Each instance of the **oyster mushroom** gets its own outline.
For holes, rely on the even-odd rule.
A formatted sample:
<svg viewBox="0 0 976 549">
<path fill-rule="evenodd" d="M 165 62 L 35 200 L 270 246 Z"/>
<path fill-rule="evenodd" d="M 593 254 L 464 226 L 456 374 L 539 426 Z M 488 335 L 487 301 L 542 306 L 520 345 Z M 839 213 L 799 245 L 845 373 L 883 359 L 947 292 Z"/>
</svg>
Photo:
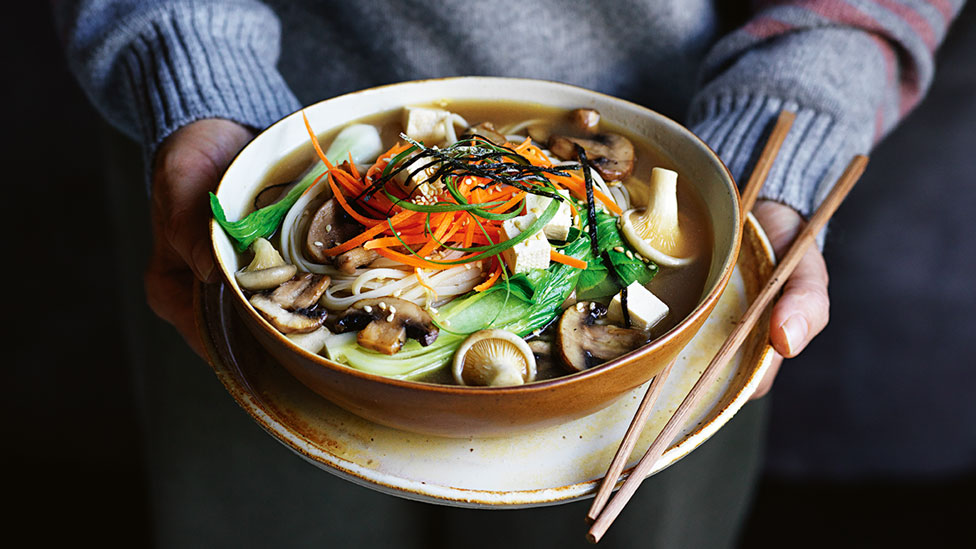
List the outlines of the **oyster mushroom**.
<svg viewBox="0 0 976 549">
<path fill-rule="evenodd" d="M 596 302 L 580 302 L 563 312 L 558 325 L 557 338 L 558 353 L 563 364 L 571 371 L 581 371 L 620 356 L 638 347 L 646 342 L 646 335 L 640 330 L 625 328 L 611 324 L 596 324 L 597 320 L 605 316 L 607 311 L 606 307 Z"/>
<path fill-rule="evenodd" d="M 357 341 L 360 346 L 392 356 L 401 349 L 407 338 L 415 339 L 423 346 L 428 346 L 436 340 L 439 332 L 428 313 L 412 302 L 397 298 L 386 297 L 359 300 L 336 319 L 336 330 L 341 333 L 358 330 Z"/>
<path fill-rule="evenodd" d="M 645 209 L 632 209 L 623 213 L 620 218 L 621 231 L 631 246 L 643 256 L 652 260 L 660 265 L 674 267 L 685 265 L 691 262 L 697 254 L 695 239 L 688 237 L 680 228 L 677 198 L 677 172 L 657 167 L 652 170 L 648 191 L 648 203 Z"/>
<path fill-rule="evenodd" d="M 299 334 L 312 332 L 322 326 L 327 314 L 325 310 L 316 307 L 317 302 L 329 285 L 331 279 L 327 276 L 309 273 L 302 273 L 285 282 L 271 293 L 259 293 L 252 296 L 249 301 L 276 329 L 285 334 Z"/>
<path fill-rule="evenodd" d="M 296 265 L 287 264 L 279 253 L 270 242 L 263 238 L 258 238 L 251 245 L 251 249 L 255 256 L 249 265 L 235 274 L 238 284 L 245 289 L 252 291 L 271 289 L 292 278 L 297 273 Z"/>
<path fill-rule="evenodd" d="M 582 138 L 557 135 L 551 136 L 548 145 L 550 150 L 559 157 L 568 159 L 577 157 L 575 146 L 577 144 L 583 148 L 590 163 L 599 173 L 605 181 L 621 181 L 633 173 L 635 153 L 633 144 L 624 136 L 612 133 L 598 133 L 586 138 Z"/>
<path fill-rule="evenodd" d="M 478 331 L 468 336 L 455 353 L 453 363 L 453 374 L 456 381 L 462 385 L 491 386 L 503 386 L 520 385 L 534 380 L 536 373 L 536 361 L 532 350 L 526 342 L 515 334 L 506 330 L 494 329 Z"/>
</svg>

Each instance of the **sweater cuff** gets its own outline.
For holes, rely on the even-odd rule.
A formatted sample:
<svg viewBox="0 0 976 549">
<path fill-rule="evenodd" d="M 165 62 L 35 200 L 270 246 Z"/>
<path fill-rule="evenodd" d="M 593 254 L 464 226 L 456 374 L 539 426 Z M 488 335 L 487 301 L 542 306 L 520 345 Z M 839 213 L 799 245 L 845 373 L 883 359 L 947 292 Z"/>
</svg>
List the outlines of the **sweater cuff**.
<svg viewBox="0 0 976 549">
<path fill-rule="evenodd" d="M 800 106 L 795 102 L 757 94 L 735 94 L 727 93 L 701 98 L 694 103 L 689 119 L 689 127 L 716 152 L 725 163 L 740 186 L 744 185 L 754 167 L 781 110 L 786 109 L 796 112 L 796 117 L 759 194 L 759 198 L 776 201 L 791 207 L 807 219 L 827 194 L 845 167 L 846 161 L 843 157 L 849 135 L 847 129 L 830 115 Z"/>
<path fill-rule="evenodd" d="M 275 67 L 279 53 L 280 31 L 278 22 L 272 13 L 251 12 L 235 13 L 187 3 L 166 10 L 152 11 L 133 23 L 136 37 L 128 46 L 123 56 L 126 74 L 138 112 L 143 142 L 150 157 L 163 139 L 182 126 L 203 118 L 226 118 L 255 130 L 262 129 L 299 108 L 299 103 Z"/>
</svg>

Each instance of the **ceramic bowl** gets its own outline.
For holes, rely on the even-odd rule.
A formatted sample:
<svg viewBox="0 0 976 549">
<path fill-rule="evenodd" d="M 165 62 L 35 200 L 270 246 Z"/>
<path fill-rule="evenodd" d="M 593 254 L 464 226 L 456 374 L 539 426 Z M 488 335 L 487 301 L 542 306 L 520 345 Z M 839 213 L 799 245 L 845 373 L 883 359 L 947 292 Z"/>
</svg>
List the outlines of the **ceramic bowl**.
<svg viewBox="0 0 976 549">
<path fill-rule="evenodd" d="M 653 142 L 681 173 L 682 177 L 694 183 L 705 203 L 713 232 L 713 251 L 702 299 L 690 314 L 664 335 L 638 350 L 583 372 L 515 387 L 475 388 L 402 381 L 365 373 L 305 351 L 280 334 L 249 305 L 233 274 L 243 266 L 228 237 L 214 221 L 210 231 L 216 261 L 242 320 L 260 344 L 299 381 L 323 397 L 353 413 L 377 423 L 412 432 L 451 437 L 504 436 L 566 422 L 596 412 L 656 375 L 695 335 L 713 309 L 728 282 L 735 264 L 742 236 L 737 190 L 731 175 L 713 151 L 683 126 L 647 108 L 593 91 L 554 82 L 506 78 L 464 77 L 410 82 L 369 89 L 320 102 L 303 109 L 313 127 L 320 133 L 370 115 L 386 112 L 410 104 L 427 104 L 442 100 L 502 100 L 538 104 L 567 109 L 586 107 L 597 109 L 604 120 L 627 129 L 636 136 Z M 283 118 L 260 134 L 242 150 L 223 175 L 216 193 L 229 219 L 240 219 L 270 167 L 288 153 L 309 142 L 300 111 Z"/>
</svg>

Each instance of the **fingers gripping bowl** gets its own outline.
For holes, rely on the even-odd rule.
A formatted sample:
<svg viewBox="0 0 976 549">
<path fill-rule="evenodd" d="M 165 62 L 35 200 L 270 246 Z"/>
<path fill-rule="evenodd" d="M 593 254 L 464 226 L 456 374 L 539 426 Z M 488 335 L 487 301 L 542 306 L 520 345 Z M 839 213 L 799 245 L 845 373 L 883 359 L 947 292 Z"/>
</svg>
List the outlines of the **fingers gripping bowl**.
<svg viewBox="0 0 976 549">
<path fill-rule="evenodd" d="M 223 219 L 242 220 L 260 201 L 276 168 L 288 157 L 303 165 L 316 159 L 309 133 L 313 127 L 325 151 L 339 129 L 360 122 L 377 126 L 390 170 L 377 169 L 376 158 L 358 159 L 345 148 L 332 173 L 344 170 L 342 181 L 325 175 L 322 200 L 309 209 L 309 218 L 334 198 L 353 215 L 364 215 L 352 237 L 329 224 L 326 231 L 302 226 L 312 236 L 268 236 L 292 263 L 314 263 L 315 247 L 338 250 L 373 227 L 369 245 L 347 248 L 372 252 L 348 265 L 333 256 L 323 257 L 322 270 L 335 276 L 331 290 L 320 275 L 257 260 L 262 243 L 246 250 L 216 220 L 210 225 L 214 254 L 239 314 L 257 341 L 298 380 L 332 402 L 371 421 L 414 432 L 452 437 L 501 436 L 565 422 L 594 412 L 656 375 L 694 337 L 726 286 L 737 258 L 741 234 L 738 195 L 728 170 L 708 147 L 680 125 L 641 106 L 580 88 L 545 81 L 473 77 L 402 83 L 358 92 L 317 103 L 272 125 L 244 148 L 225 173 L 215 194 Z M 417 200 L 418 174 L 431 167 L 455 166 L 461 150 L 490 150 L 506 167 L 538 152 L 553 162 L 543 169 L 521 167 L 514 190 L 493 181 L 476 183 L 485 171 L 456 172 L 440 198 Z M 638 251 L 651 245 L 661 251 L 661 264 L 632 251 L 630 242 L 646 231 L 642 224 L 671 216 L 688 226 L 685 210 L 669 209 L 666 199 L 654 201 L 659 187 L 697 208 L 693 243 L 638 240 Z M 500 373 L 451 376 L 471 360 L 454 359 L 455 350 L 486 348 L 485 340 L 522 361 L 527 349 L 496 329 L 527 339 L 536 357 Z M 682 292 L 692 298 L 684 305 L 668 302 L 667 318 L 656 324 L 631 311 L 627 296 L 684 277 L 694 279 Z M 574 273 L 549 315 L 535 315 L 529 304 L 543 299 L 523 289 L 554 272 Z M 441 120 L 445 133 L 422 140 L 411 139 L 404 107 L 453 113 L 455 122 Z M 473 286 L 463 287 L 452 301 L 423 283 L 428 266 L 435 273 L 448 267 L 474 272 Z M 312 293 L 323 305 L 291 307 L 278 323 L 265 309 L 282 281 L 293 285 L 291 295 Z M 395 258 L 404 263 L 402 274 L 351 290 L 341 285 L 342 272 L 396 271 Z M 399 154 L 401 165 L 414 159 L 392 192 L 349 184 L 347 174 L 391 182 Z M 441 311 L 477 310 L 477 300 L 494 316 L 482 327 Z M 408 292 L 383 293 L 383 287 L 413 274 L 423 295 L 410 301 Z M 395 316 L 396 333 L 365 342 L 363 333 Z M 548 231 L 562 205 L 569 205 L 569 229 L 553 236 Z M 610 158 L 621 136 L 636 144 L 630 159 Z M 550 257 L 513 253 L 535 240 L 545 241 Z M 414 317 L 411 325 L 388 310 L 403 298 Z M 587 337 L 596 346 L 606 341 L 621 342 L 609 356 L 579 343 Z M 349 204 L 364 195 L 375 196 L 371 212 Z M 414 232 L 393 222 L 412 216 L 421 221 Z M 685 271 L 689 249 L 698 255 L 696 270 Z M 382 360 L 383 368 L 363 366 L 363 356 Z M 468 230 L 464 219 L 476 219 L 474 212 L 489 212 Z M 388 150 L 391 127 L 394 142 L 406 143 L 401 150 Z M 618 237 L 601 250 L 605 229 Z M 602 270 L 582 285 L 580 272 Z M 300 250 L 285 250 L 292 240 L 305 242 Z M 597 113 L 599 127 L 588 126 L 591 113 Z M 313 326 L 293 328 L 287 322 L 311 322 Z M 547 200 L 532 210 L 533 200 L 541 194 Z M 575 135 L 553 120 L 578 128 Z M 248 279 L 261 270 L 257 288 Z M 473 198 L 479 190 L 486 194 L 479 204 Z M 410 362 L 418 355 L 437 359 Z"/>
</svg>

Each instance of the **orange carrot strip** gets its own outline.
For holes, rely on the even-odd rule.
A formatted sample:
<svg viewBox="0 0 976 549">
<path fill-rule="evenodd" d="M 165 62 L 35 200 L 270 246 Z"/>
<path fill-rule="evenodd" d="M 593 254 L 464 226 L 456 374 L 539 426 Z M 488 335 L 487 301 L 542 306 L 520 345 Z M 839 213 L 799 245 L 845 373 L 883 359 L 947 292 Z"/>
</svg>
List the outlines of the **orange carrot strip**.
<svg viewBox="0 0 976 549">
<path fill-rule="evenodd" d="M 577 259 L 567 255 L 551 250 L 550 253 L 550 260 L 555 262 L 564 264 L 579 269 L 587 269 L 587 262 L 582 260 Z"/>
<path fill-rule="evenodd" d="M 376 248 L 375 251 L 382 256 L 410 266 L 431 269 L 441 270 L 450 268 L 457 265 L 442 265 L 425 260 L 412 255 L 408 255 L 393 251 L 387 248 Z"/>
<path fill-rule="evenodd" d="M 385 224 L 385 220 L 381 220 L 370 218 L 363 216 L 350 206 L 335 183 L 335 178 L 330 176 L 329 180 L 329 184 L 333 192 L 333 196 L 344 210 L 361 224 L 370 227 L 379 224 Z"/>
<path fill-rule="evenodd" d="M 334 256 L 359 246 L 389 228 L 389 224 L 384 222 L 370 227 L 363 232 L 347 241 L 334 247 L 324 251 L 325 255 Z M 407 210 L 403 210 L 389 219 L 389 223 L 395 227 L 400 223 L 418 212 Z"/>
<path fill-rule="evenodd" d="M 302 113 L 305 125 L 317 154 L 325 165 L 330 171 L 335 169 L 335 166 L 331 163 L 322 150 L 318 140 L 312 128 L 304 110 L 302 110 Z"/>
<path fill-rule="evenodd" d="M 350 167 L 351 173 L 357 180 L 361 179 L 352 157 L 351 150 L 348 156 L 348 164 Z"/>
<path fill-rule="evenodd" d="M 493 286 L 495 282 L 499 279 L 502 271 L 500 263 L 499 263 L 497 268 L 493 270 L 493 271 L 489 278 L 482 283 L 474 287 L 474 291 L 475 290 L 480 292 L 488 289 Z"/>
<path fill-rule="evenodd" d="M 416 267 L 414 271 L 415 276 L 417 279 L 419 284 L 433 295 L 434 299 L 436 300 L 438 295 L 436 291 L 432 287 L 428 286 L 424 280 L 424 278 L 421 274 L 421 268 Z"/>
</svg>

